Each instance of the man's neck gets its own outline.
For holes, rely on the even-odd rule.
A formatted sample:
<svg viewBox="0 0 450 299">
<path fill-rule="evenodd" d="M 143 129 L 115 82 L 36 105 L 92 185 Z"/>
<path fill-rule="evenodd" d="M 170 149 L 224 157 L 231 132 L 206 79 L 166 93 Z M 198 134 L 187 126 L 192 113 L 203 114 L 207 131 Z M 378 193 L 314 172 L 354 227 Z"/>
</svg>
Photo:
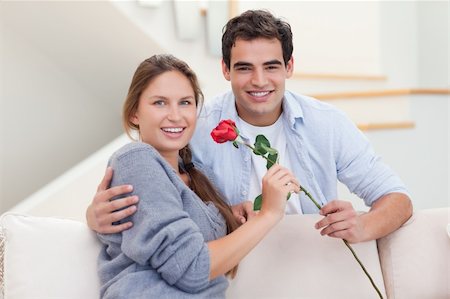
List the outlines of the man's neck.
<svg viewBox="0 0 450 299">
<path fill-rule="evenodd" d="M 240 119 L 251 125 L 260 127 L 264 127 L 272 125 L 279 119 L 282 114 L 282 109 L 281 106 L 278 112 L 273 114 L 274 115 L 263 115 L 259 116 L 251 115 L 247 115 L 247 113 L 240 113 L 238 108 L 236 106 L 237 113 Z"/>
</svg>

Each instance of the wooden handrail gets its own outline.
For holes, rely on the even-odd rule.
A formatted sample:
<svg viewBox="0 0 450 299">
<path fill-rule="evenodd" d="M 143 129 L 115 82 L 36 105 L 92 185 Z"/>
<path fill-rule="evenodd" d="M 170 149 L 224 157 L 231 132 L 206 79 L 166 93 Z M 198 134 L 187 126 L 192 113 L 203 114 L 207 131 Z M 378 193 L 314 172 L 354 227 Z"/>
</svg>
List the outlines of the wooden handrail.
<svg viewBox="0 0 450 299">
<path fill-rule="evenodd" d="M 318 73 L 294 73 L 292 76 L 293 79 L 308 79 L 331 80 L 358 80 L 381 81 L 386 81 L 388 77 L 384 76 L 372 75 L 350 74 L 330 74 L 322 73 L 324 74 Z"/>
<path fill-rule="evenodd" d="M 361 123 L 357 124 L 357 126 L 360 130 L 365 131 L 374 130 L 395 129 L 408 129 L 413 128 L 415 127 L 415 123 L 410 121 L 405 121 L 403 122 L 396 122 L 376 123 Z"/>
<path fill-rule="evenodd" d="M 430 94 L 443 95 L 450 94 L 450 89 L 435 89 L 430 88 L 426 89 L 410 89 L 410 94 Z"/>
<path fill-rule="evenodd" d="M 393 96 L 412 95 L 422 95 L 426 94 L 433 95 L 446 95 L 450 94 L 450 89 L 394 89 L 392 90 L 385 90 L 369 91 L 347 92 L 330 93 L 324 94 L 320 94 L 310 95 L 313 97 L 320 100 L 350 99 L 360 98 L 383 97 Z"/>
</svg>

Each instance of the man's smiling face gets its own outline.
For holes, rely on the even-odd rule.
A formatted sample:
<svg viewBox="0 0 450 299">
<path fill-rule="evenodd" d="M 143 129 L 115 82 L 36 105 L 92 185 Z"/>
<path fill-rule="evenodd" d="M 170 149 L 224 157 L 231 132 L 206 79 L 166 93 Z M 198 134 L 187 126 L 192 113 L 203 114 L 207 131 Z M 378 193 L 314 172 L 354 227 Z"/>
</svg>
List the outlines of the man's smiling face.
<svg viewBox="0 0 450 299">
<path fill-rule="evenodd" d="M 293 59 L 291 58 L 287 64 L 284 63 L 281 42 L 276 39 L 257 38 L 252 40 L 237 39 L 231 50 L 230 69 L 222 61 L 222 70 L 225 78 L 231 82 L 232 89 L 235 96 L 236 106 L 239 116 L 245 121 L 253 125 L 260 126 L 265 126 L 273 124 L 278 118 L 282 111 L 282 101 L 285 90 L 285 80 L 291 76 L 293 71 Z"/>
</svg>

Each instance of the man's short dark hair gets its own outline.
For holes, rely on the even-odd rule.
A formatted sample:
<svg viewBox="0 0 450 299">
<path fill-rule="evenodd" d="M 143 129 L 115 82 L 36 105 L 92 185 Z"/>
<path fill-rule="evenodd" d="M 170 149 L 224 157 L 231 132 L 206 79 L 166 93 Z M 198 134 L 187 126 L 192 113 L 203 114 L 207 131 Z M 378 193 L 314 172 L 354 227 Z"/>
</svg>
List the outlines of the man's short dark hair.
<svg viewBox="0 0 450 299">
<path fill-rule="evenodd" d="M 252 40 L 257 38 L 278 39 L 281 43 L 283 54 L 283 59 L 286 66 L 292 55 L 293 49 L 292 33 L 290 25 L 286 22 L 273 16 L 270 12 L 262 10 L 249 10 L 229 20 L 223 29 L 222 42 L 222 53 L 223 59 L 229 70 L 230 68 L 231 50 L 237 39 L 242 39 L 247 41 Z"/>
</svg>

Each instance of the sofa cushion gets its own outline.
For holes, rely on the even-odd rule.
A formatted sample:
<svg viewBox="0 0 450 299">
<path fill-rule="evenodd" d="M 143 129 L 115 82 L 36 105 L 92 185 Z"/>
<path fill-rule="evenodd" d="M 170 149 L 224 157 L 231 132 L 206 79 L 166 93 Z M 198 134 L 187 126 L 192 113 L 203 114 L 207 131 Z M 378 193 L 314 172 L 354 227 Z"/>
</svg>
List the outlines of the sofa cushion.
<svg viewBox="0 0 450 299">
<path fill-rule="evenodd" d="M 321 215 L 287 215 L 257 246 L 240 264 L 236 278 L 231 281 L 227 294 L 227 298 L 309 298 L 320 299 L 379 298 L 366 276 L 342 240 L 320 235 L 319 231 L 314 228 L 314 223 L 321 219 Z M 376 283 L 383 295 L 385 294 L 382 275 L 375 241 L 353 244 L 352 246 Z"/>
<path fill-rule="evenodd" d="M 442 299 L 450 299 L 450 279 L 449 275 L 450 263 L 450 240 L 446 232 L 449 219 L 449 208 L 441 208 L 416 211 L 408 222 L 396 231 L 378 241 L 379 252 L 387 293 L 389 299 L 421 299 L 425 298 Z"/>
<path fill-rule="evenodd" d="M 100 248 L 100 244 L 95 236 L 84 223 L 65 219 L 33 217 L 21 215 L 6 214 L 1 217 L 0 222 L 4 236 L 4 254 L 3 259 L 4 273 L 3 278 L 5 299 L 22 299 L 41 298 L 50 299 L 54 298 L 77 299 L 99 298 L 99 282 L 96 269 L 97 265 L 97 258 Z"/>
</svg>

